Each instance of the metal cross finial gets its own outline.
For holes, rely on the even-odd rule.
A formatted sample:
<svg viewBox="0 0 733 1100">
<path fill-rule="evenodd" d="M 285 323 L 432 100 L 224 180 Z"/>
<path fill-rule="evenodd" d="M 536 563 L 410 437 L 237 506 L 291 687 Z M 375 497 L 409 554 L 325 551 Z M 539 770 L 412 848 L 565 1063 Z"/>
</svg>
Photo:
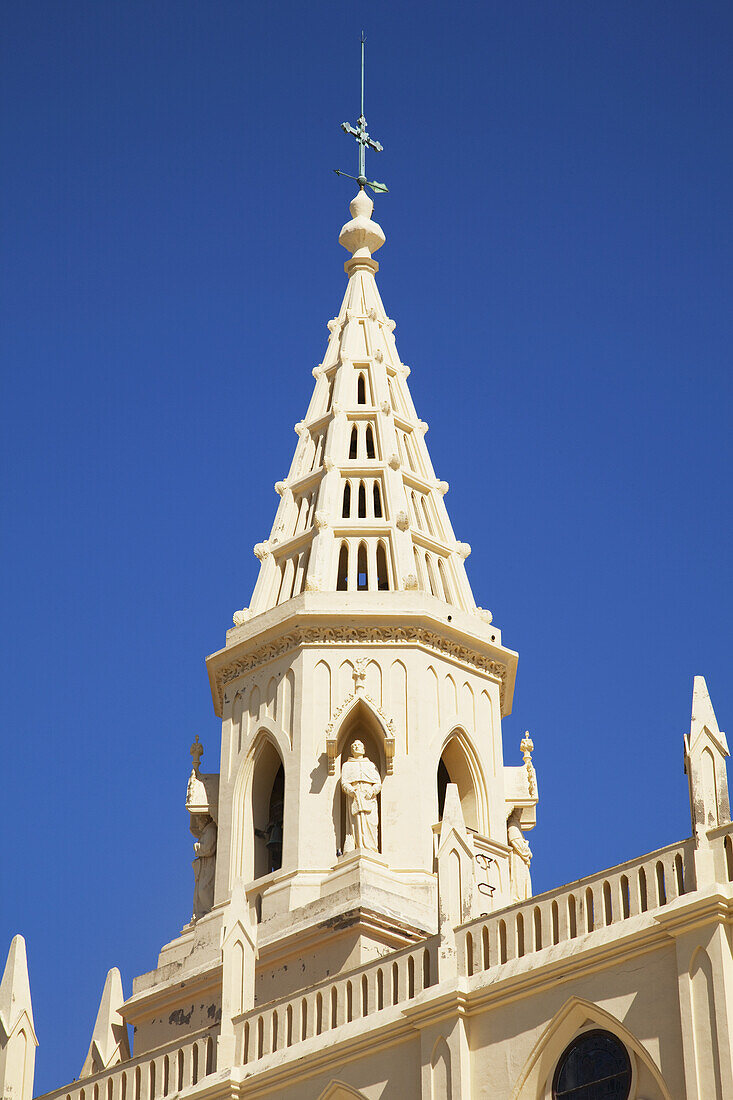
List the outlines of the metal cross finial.
<svg viewBox="0 0 733 1100">
<path fill-rule="evenodd" d="M 360 114 L 355 127 L 345 122 L 341 124 L 344 132 L 355 137 L 358 145 L 358 176 L 354 177 L 339 170 L 334 170 L 337 175 L 343 175 L 356 180 L 362 190 L 368 185 L 373 191 L 383 193 L 389 191 L 386 186 L 376 181 L 368 181 L 365 174 L 365 156 L 367 147 L 377 152 L 383 151 L 382 145 L 377 141 L 371 138 L 367 131 L 364 110 L 364 50 L 365 36 L 362 30 L 361 41 L 361 101 Z"/>
</svg>

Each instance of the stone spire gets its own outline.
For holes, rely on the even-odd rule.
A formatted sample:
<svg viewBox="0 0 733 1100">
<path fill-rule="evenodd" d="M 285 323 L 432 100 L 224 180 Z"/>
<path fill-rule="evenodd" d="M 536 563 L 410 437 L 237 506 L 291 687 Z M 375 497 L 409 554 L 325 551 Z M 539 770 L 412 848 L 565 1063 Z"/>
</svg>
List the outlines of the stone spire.
<svg viewBox="0 0 733 1100">
<path fill-rule="evenodd" d="M 33 1089 L 35 1051 L 38 1044 L 34 1026 L 27 962 L 25 940 L 21 935 L 16 935 L 12 940 L 0 988 L 0 1096 L 14 1100 L 31 1100 Z"/>
<path fill-rule="evenodd" d="M 698 845 L 706 843 L 708 831 L 731 821 L 726 760 L 729 754 L 726 736 L 719 728 L 705 680 L 703 676 L 695 676 L 694 680 L 690 734 L 685 736 L 685 770 L 688 778 L 693 829 Z"/>
<path fill-rule="evenodd" d="M 130 1057 L 129 1042 L 126 1025 L 120 1011 L 125 1000 L 119 968 L 114 968 L 108 970 L 89 1049 L 80 1074 L 82 1078 L 116 1065 Z"/>
<path fill-rule="evenodd" d="M 372 219 L 373 203 L 362 188 L 350 204 L 351 219 L 340 230 L 339 241 L 352 255 L 345 265 L 348 281 L 340 312 L 328 325 L 330 335 L 324 359 L 313 371 L 316 383 L 305 418 L 294 427 L 299 439 L 287 477 L 274 486 L 281 498 L 269 539 L 253 548 L 262 565 L 249 610 L 238 614 L 236 624 L 305 591 L 391 592 L 412 589 L 469 612 L 477 610 L 463 564 L 471 548 L 455 538 L 443 498 L 449 486 L 435 474 L 425 442 L 427 424 L 418 417 L 407 384 L 409 369 L 399 359 L 394 336 L 395 323 L 387 316 L 374 278 L 379 266 L 373 255 L 386 241 L 382 228 Z"/>
</svg>

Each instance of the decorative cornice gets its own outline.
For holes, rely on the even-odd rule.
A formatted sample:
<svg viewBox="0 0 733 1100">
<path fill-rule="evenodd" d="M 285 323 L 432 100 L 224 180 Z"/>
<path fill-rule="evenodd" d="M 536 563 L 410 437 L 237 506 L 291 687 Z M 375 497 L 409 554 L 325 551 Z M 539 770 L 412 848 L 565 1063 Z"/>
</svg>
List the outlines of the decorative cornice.
<svg viewBox="0 0 733 1100">
<path fill-rule="evenodd" d="M 225 686 L 241 676 L 295 648 L 306 645 L 340 646 L 363 645 L 395 645 L 416 644 L 480 670 L 499 682 L 502 709 L 508 672 L 507 665 L 476 652 L 468 647 L 422 627 L 353 627 L 349 626 L 309 627 L 303 625 L 217 668 L 214 673 L 219 709 L 222 705 Z"/>
</svg>

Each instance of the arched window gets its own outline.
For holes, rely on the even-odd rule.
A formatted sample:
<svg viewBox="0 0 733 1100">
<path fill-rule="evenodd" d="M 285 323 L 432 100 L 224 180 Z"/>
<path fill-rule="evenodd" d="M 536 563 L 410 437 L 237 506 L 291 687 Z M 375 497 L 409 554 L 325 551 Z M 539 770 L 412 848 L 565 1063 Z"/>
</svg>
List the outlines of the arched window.
<svg viewBox="0 0 733 1100">
<path fill-rule="evenodd" d="M 367 556 L 366 544 L 362 542 L 359 546 L 357 558 L 357 590 L 364 591 L 368 589 Z"/>
<path fill-rule="evenodd" d="M 625 1047 L 616 1036 L 606 1031 L 596 1029 L 582 1033 L 573 1040 L 562 1054 L 553 1078 L 552 1095 L 553 1100 L 595 1100 L 604 1096 L 618 1100 L 627 1100 L 630 1093 L 632 1076 L 630 1059 Z"/>
<path fill-rule="evenodd" d="M 310 550 L 308 547 L 299 557 L 295 580 L 293 590 L 293 595 L 298 595 L 303 591 L 308 568 Z"/>
<path fill-rule="evenodd" d="M 255 845 L 254 877 L 258 878 L 279 869 L 282 865 L 284 804 L 284 770 L 278 754 L 272 745 L 268 742 L 259 757 L 253 778 L 253 791 L 252 795 Z"/>
<path fill-rule="evenodd" d="M 346 482 L 344 486 L 343 497 L 342 518 L 350 518 L 351 502 L 351 490 L 350 483 Z"/>
<path fill-rule="evenodd" d="M 415 569 L 416 577 L 419 589 L 425 590 L 425 585 L 421 558 L 416 545 L 413 548 L 414 553 Z"/>
<path fill-rule="evenodd" d="M 364 482 L 363 481 L 359 483 L 358 496 L 358 518 L 366 518 L 366 491 Z"/>
<path fill-rule="evenodd" d="M 476 786 L 481 781 L 477 774 L 475 760 L 472 765 L 469 747 L 462 731 L 457 731 L 449 740 L 443 750 L 437 771 L 438 820 L 442 820 L 447 784 L 452 783 L 457 786 L 465 825 L 474 832 L 483 833 L 485 814 L 485 802 Z"/>
<path fill-rule="evenodd" d="M 411 518 L 413 525 L 419 528 L 422 526 L 420 520 L 417 510 L 415 492 L 412 490 L 408 498 L 408 505 L 411 510 Z"/>
<path fill-rule="evenodd" d="M 357 425 L 353 425 L 351 434 L 349 452 L 349 459 L 357 459 L 358 435 Z"/>
<path fill-rule="evenodd" d="M 366 455 L 367 459 L 373 459 L 376 457 L 375 452 L 375 447 L 373 430 L 371 424 L 368 424 L 366 430 Z"/>
<path fill-rule="evenodd" d="M 357 389 L 357 404 L 364 405 L 367 403 L 366 398 L 366 390 L 365 377 L 363 373 L 358 374 Z"/>
<path fill-rule="evenodd" d="M 379 484 L 379 482 L 375 480 L 373 490 L 374 518 L 382 518 L 382 509 L 381 494 Z"/>
<path fill-rule="evenodd" d="M 328 391 L 326 411 L 330 411 L 332 405 L 333 393 L 334 387 L 335 375 L 328 380 Z"/>
<path fill-rule="evenodd" d="M 389 589 L 389 584 L 386 553 L 384 543 L 380 541 L 377 546 L 376 558 L 377 574 L 377 589 L 380 591 L 385 591 Z"/>
<path fill-rule="evenodd" d="M 452 595 L 448 580 L 447 571 L 444 562 L 442 558 L 438 558 L 438 564 L 439 574 L 441 579 L 445 602 L 449 603 L 452 602 Z"/>
<path fill-rule="evenodd" d="M 419 499 L 422 507 L 425 525 L 425 529 L 429 534 L 434 535 L 435 533 L 430 515 L 428 502 L 423 494 L 421 494 Z"/>
<path fill-rule="evenodd" d="M 429 554 L 426 552 L 425 557 L 427 573 L 430 590 L 433 596 L 437 596 L 438 594 L 432 560 Z"/>
<path fill-rule="evenodd" d="M 347 543 L 342 543 L 339 555 L 337 579 L 336 587 L 337 591 L 346 591 L 348 587 L 348 547 Z"/>
</svg>

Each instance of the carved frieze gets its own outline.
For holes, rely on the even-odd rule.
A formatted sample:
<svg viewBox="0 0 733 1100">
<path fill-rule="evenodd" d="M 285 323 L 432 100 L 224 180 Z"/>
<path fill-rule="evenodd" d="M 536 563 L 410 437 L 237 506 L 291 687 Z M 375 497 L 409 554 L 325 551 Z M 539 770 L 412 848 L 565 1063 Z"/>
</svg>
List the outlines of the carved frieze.
<svg viewBox="0 0 733 1100">
<path fill-rule="evenodd" d="M 338 625 L 329 627 L 298 627 L 256 649 L 237 658 L 216 671 L 216 687 L 220 707 L 222 702 L 224 686 L 250 671 L 302 645 L 394 645 L 417 644 L 478 669 L 500 682 L 500 699 L 503 706 L 507 668 L 504 663 L 484 656 L 467 647 L 422 627 L 355 627 Z"/>
</svg>

